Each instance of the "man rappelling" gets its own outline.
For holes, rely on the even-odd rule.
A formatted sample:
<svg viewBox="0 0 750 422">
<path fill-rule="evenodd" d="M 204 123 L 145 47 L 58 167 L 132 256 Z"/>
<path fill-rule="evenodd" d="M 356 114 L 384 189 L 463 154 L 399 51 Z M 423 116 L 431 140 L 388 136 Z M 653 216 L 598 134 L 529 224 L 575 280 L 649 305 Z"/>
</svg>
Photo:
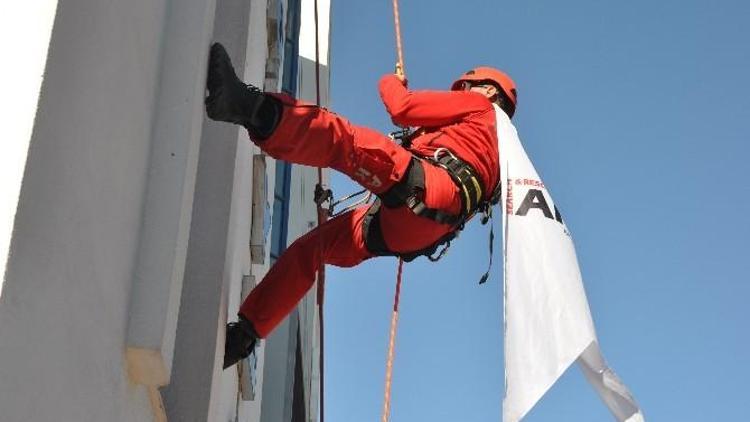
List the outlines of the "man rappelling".
<svg viewBox="0 0 750 422">
<path fill-rule="evenodd" d="M 224 369 L 251 354 L 257 339 L 266 337 L 293 309 L 314 283 L 317 270 L 326 263 L 348 268 L 374 256 L 398 256 L 408 261 L 422 255 L 431 255 L 443 244 L 451 240 L 471 217 L 499 198 L 499 171 L 496 108 L 513 117 L 517 96 L 514 82 L 504 72 L 488 67 L 478 67 L 461 75 L 448 91 L 410 91 L 401 71 L 383 76 L 379 83 L 380 96 L 394 123 L 402 127 L 419 127 L 399 145 L 387 136 L 371 129 L 354 125 L 344 118 L 323 108 L 297 100 L 284 94 L 266 93 L 242 82 L 236 75 L 226 50 L 219 43 L 211 46 L 207 82 L 206 110 L 210 119 L 238 124 L 246 128 L 252 141 L 273 158 L 310 166 L 328 167 L 342 172 L 377 196 L 378 200 L 339 215 L 320 225 L 291 244 L 247 297 L 240 308 L 238 322 L 227 325 Z"/>
</svg>

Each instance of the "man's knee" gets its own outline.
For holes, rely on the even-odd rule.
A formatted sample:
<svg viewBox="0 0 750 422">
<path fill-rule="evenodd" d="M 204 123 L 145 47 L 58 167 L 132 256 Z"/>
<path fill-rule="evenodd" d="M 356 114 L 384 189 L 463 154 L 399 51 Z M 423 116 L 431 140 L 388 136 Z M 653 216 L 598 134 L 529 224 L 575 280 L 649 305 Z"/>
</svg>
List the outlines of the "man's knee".
<svg viewBox="0 0 750 422">
<path fill-rule="evenodd" d="M 283 116 L 284 108 L 281 101 L 277 98 L 271 95 L 265 94 L 263 100 L 252 119 L 248 129 L 254 140 L 262 141 L 270 137 L 279 125 Z"/>
</svg>

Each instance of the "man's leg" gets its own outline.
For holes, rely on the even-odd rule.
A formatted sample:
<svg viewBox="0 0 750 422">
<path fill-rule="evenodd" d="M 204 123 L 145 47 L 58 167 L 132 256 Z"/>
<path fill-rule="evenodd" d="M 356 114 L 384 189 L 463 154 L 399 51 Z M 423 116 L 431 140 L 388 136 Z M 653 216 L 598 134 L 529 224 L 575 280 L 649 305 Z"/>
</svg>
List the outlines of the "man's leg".
<svg viewBox="0 0 750 422">
<path fill-rule="evenodd" d="M 387 137 L 369 128 L 353 125 L 346 119 L 325 109 L 313 106 L 286 96 L 274 95 L 283 105 L 283 114 L 278 126 L 271 136 L 257 145 L 273 157 L 297 163 L 319 167 L 328 167 L 345 174 L 375 194 L 384 193 L 404 176 L 412 157 L 410 153 Z"/>
<path fill-rule="evenodd" d="M 315 282 L 317 272 L 325 263 L 343 267 L 352 267 L 373 256 L 365 248 L 362 230 L 362 222 L 369 206 L 363 206 L 336 217 L 317 227 L 291 244 L 270 269 L 263 279 L 250 293 L 241 306 L 239 328 L 228 328 L 224 364 L 225 368 L 232 365 L 249 354 L 254 343 L 255 337 L 264 338 L 290 313 Z"/>
<path fill-rule="evenodd" d="M 274 158 L 311 166 L 332 168 L 345 174 L 376 194 L 385 192 L 403 177 L 411 159 L 411 154 L 382 134 L 370 129 L 353 125 L 347 120 L 327 110 L 282 94 L 268 94 L 249 88 L 237 78 L 226 51 L 218 43 L 211 48 L 207 85 L 210 94 L 206 99 L 207 113 L 212 119 L 240 124 L 248 129 L 251 139 L 264 151 Z"/>
</svg>

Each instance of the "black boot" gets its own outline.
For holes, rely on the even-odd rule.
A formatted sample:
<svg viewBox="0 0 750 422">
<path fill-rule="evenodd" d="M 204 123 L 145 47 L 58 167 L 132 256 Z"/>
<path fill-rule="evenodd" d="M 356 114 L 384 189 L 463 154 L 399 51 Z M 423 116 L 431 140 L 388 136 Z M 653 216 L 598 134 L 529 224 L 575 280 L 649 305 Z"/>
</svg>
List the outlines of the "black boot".
<svg viewBox="0 0 750 422">
<path fill-rule="evenodd" d="M 258 336 L 250 322 L 241 315 L 239 315 L 239 321 L 227 324 L 226 333 L 225 351 L 223 367 L 225 369 L 233 365 L 239 361 L 247 357 L 253 352 Z"/>
<path fill-rule="evenodd" d="M 210 50 L 207 80 L 207 87 L 209 94 L 205 101 L 207 113 L 210 119 L 238 124 L 244 126 L 255 140 L 262 140 L 267 138 L 271 135 L 281 119 L 282 107 L 280 101 L 261 92 L 257 87 L 245 84 L 237 77 L 228 54 L 224 47 L 218 43 L 214 43 Z"/>
</svg>

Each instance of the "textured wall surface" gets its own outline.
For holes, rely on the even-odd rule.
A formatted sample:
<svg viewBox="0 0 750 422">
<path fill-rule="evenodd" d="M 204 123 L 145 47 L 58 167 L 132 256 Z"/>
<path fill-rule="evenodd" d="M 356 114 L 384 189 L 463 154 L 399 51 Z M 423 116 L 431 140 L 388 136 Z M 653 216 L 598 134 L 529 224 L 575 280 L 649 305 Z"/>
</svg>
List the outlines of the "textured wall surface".
<svg viewBox="0 0 750 422">
<path fill-rule="evenodd" d="M 49 19 L 50 46 L 39 50 L 37 71 L 46 69 L 36 109 L 24 109 L 34 128 L 28 137 L 28 156 L 18 158 L 15 190 L 19 205 L 0 217 L 0 234 L 10 249 L 0 299 L 0 421 L 161 421 L 164 415 L 178 421 L 260 421 L 263 402 L 263 420 L 290 420 L 292 409 L 297 328 L 301 324 L 305 386 L 317 375 L 314 292 L 258 351 L 258 387 L 255 401 L 237 401 L 237 371 L 221 371 L 225 322 L 234 319 L 241 300 L 241 279 L 248 274 L 260 280 L 269 267 L 268 250 L 264 264 L 250 264 L 249 247 L 253 178 L 252 157 L 260 151 L 238 127 L 205 120 L 202 102 L 206 52 L 211 39 L 226 43 L 246 81 L 262 86 L 267 75 L 266 0 L 181 1 L 143 0 L 104 3 L 91 0 L 72 0 L 58 5 L 54 23 Z M 308 231 L 316 217 L 312 196 L 316 170 L 294 166 L 290 199 L 289 241 Z M 309 60 L 300 59 L 299 95 L 312 100 L 313 75 Z M 150 351 L 137 377 L 127 351 L 135 348 Z M 268 201 L 273 202 L 275 161 L 267 159 Z M 303 1 L 303 21 L 309 30 L 311 1 Z M 305 403 L 315 405 L 318 392 L 305 391 Z M 323 95 L 327 95 L 327 72 L 324 68 Z M 155 385 L 171 382 L 156 395 Z"/>
<path fill-rule="evenodd" d="M 126 2 L 71 1 L 58 7 L 18 208 L 0 311 L 0 407 L 3 421 L 117 421 L 150 420 L 150 407 L 144 389 L 129 384 L 123 358 L 124 342 L 131 284 L 142 213 L 159 58 L 165 2 L 141 0 Z"/>
<path fill-rule="evenodd" d="M 0 419 L 4 421 L 146 421 L 155 418 L 145 387 L 130 382 L 124 357 L 134 275 L 140 247 L 147 185 L 164 174 L 148 173 L 155 162 L 174 162 L 182 179 L 175 208 L 191 208 L 192 194 L 189 147 L 176 148 L 157 159 L 153 158 L 155 133 L 162 142 L 177 138 L 178 145 L 185 128 L 173 128 L 154 117 L 158 114 L 183 117 L 180 110 L 191 109 L 191 96 L 172 93 L 161 83 L 163 71 L 181 60 L 162 53 L 174 16 L 192 16 L 208 25 L 194 25 L 192 31 L 211 33 L 213 5 L 182 3 L 180 14 L 166 12 L 172 4 L 163 0 L 112 2 L 78 0 L 59 4 L 51 33 L 48 57 L 20 192 L 0 306 Z M 190 68 L 172 78 L 176 80 L 205 72 L 201 58 L 192 58 L 201 68 Z M 164 99 L 175 99 L 171 107 L 164 107 Z M 198 36 L 183 42 L 201 42 Z M 192 76 L 195 87 L 203 82 Z M 159 336 L 170 338 L 164 330 Z"/>
</svg>

